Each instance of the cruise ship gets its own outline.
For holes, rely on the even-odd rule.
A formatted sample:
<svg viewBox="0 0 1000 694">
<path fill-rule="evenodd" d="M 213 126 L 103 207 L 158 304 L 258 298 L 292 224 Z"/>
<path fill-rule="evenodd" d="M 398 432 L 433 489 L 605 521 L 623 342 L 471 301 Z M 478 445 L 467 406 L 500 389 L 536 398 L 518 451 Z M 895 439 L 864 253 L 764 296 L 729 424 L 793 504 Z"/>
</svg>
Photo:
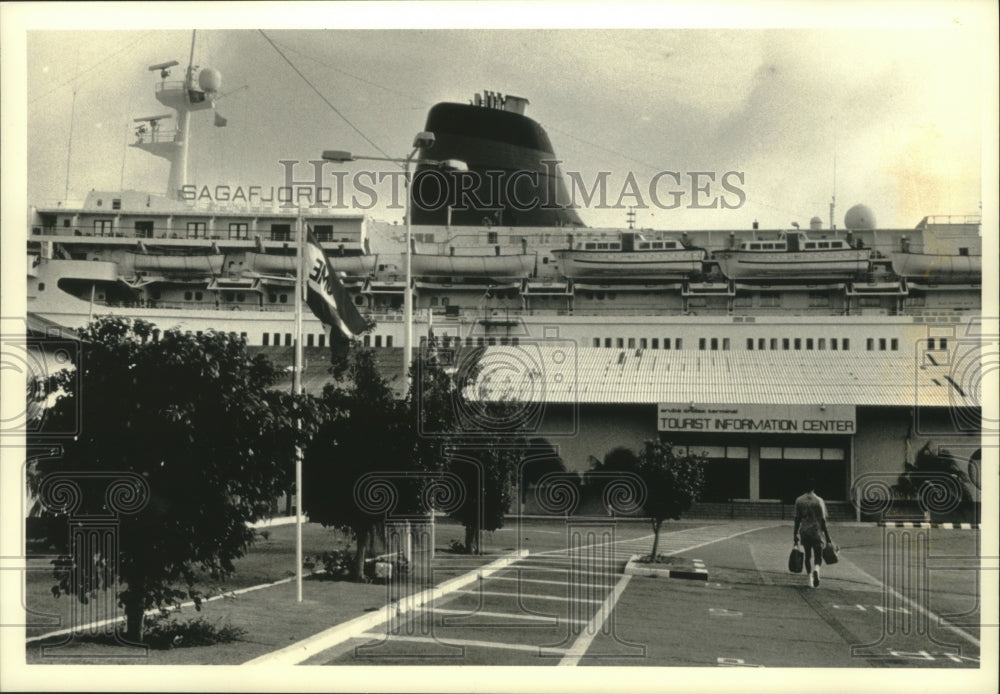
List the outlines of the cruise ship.
<svg viewBox="0 0 1000 694">
<path fill-rule="evenodd" d="M 981 321 L 982 235 L 978 216 L 926 216 L 910 228 L 878 228 L 872 211 L 860 203 L 847 210 L 842 225 L 813 216 L 806 229 L 741 227 L 710 230 L 588 227 L 567 200 L 566 183 L 547 163 L 557 159 L 544 128 L 525 114 L 528 100 L 487 91 L 466 103 L 438 103 L 428 114 L 425 131 L 434 135 L 433 148 L 414 146 L 414 178 L 446 161 L 461 161 L 483 186 L 491 171 L 528 172 L 526 193 L 555 203 L 525 208 L 484 188 L 452 186 L 434 206 L 411 197 L 409 229 L 362 214 L 289 205 L 287 197 L 237 188 L 199 193 L 184 178 L 192 117 L 213 113 L 218 73 L 188 67 L 182 79 L 170 79 L 171 63 L 154 66 L 156 99 L 175 113 L 138 120 L 133 147 L 171 162 L 167 195 L 131 190 L 91 191 L 81 205 L 56 204 L 29 209 L 27 311 L 45 322 L 77 329 L 99 314 L 144 318 L 162 329 L 234 332 L 255 348 L 282 352 L 293 344 L 296 246 L 309 227 L 374 328 L 360 338 L 366 346 L 388 351 L 402 347 L 406 338 L 404 294 L 411 291 L 416 342 L 432 336 L 441 348 L 497 348 L 572 346 L 581 370 L 548 372 L 571 379 L 573 394 L 557 395 L 566 383 L 546 384 L 553 407 L 590 402 L 593 425 L 587 428 L 567 409 L 564 450 L 569 467 L 581 470 L 641 418 L 644 423 L 626 443 L 674 429 L 676 441 L 703 449 L 715 463 L 705 498 L 712 502 L 787 500 L 808 460 L 827 470 L 827 498 L 847 505 L 853 482 L 872 470 L 900 469 L 924 433 L 916 424 L 925 405 L 942 421 L 955 411 L 972 411 L 973 418 L 937 429 L 977 449 L 979 395 L 960 388 L 947 372 Z M 723 412 L 736 428 L 720 432 L 691 430 L 704 412 Z M 325 347 L 323 326 L 306 312 L 304 347 Z M 647 393 L 626 377 L 631 364 L 636 374 L 648 372 Z M 456 206 L 455 194 L 463 190 L 484 204 Z M 731 387 L 707 401 L 708 388 L 728 379 Z M 900 385 L 887 396 L 871 378 Z M 758 421 L 784 429 L 752 434 Z M 781 436 L 806 431 L 830 436 Z M 548 378 L 530 369 L 524 378 Z"/>
</svg>

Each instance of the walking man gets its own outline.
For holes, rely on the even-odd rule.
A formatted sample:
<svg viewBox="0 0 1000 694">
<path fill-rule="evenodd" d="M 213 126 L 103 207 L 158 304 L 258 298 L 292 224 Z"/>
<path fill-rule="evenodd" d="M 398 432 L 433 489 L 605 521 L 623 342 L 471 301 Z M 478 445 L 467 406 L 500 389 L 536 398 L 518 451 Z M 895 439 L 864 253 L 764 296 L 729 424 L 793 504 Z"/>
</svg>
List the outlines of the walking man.
<svg viewBox="0 0 1000 694">
<path fill-rule="evenodd" d="M 833 544 L 827 528 L 827 513 L 824 500 L 815 493 L 815 479 L 810 479 L 807 486 L 808 491 L 797 498 L 795 504 L 796 513 L 794 523 L 793 540 L 797 546 L 800 542 L 803 546 L 805 567 L 809 585 L 815 588 L 819 586 L 819 568 L 822 562 L 823 536 L 827 543 Z"/>
</svg>

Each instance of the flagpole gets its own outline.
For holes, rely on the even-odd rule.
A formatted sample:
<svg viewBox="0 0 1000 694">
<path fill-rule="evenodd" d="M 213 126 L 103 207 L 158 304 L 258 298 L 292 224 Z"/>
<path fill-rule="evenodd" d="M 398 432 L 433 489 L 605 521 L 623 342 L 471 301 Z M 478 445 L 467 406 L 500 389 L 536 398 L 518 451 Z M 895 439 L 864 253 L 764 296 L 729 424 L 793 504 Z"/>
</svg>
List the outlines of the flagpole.
<svg viewBox="0 0 1000 694">
<path fill-rule="evenodd" d="M 305 245 L 303 241 L 305 235 L 301 207 L 297 211 L 296 233 L 297 265 L 295 291 L 295 304 L 293 390 L 296 397 L 302 394 L 302 371 L 303 359 L 302 332 L 303 292 L 305 285 Z M 303 516 L 302 450 L 300 445 L 296 445 L 295 456 L 296 526 L 296 588 L 297 602 L 303 602 L 303 592 L 302 588 L 303 570 L 302 525 Z M 301 418 L 296 419 L 296 428 L 301 430 Z"/>
</svg>

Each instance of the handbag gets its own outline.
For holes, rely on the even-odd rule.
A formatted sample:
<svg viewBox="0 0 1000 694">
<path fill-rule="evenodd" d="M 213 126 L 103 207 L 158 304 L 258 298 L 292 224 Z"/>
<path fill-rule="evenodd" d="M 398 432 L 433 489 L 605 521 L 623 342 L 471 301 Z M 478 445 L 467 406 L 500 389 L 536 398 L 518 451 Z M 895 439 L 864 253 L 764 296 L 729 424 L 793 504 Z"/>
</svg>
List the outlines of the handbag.
<svg viewBox="0 0 1000 694">
<path fill-rule="evenodd" d="M 790 552 L 788 559 L 788 570 L 792 573 L 801 573 L 804 565 L 804 556 L 803 552 L 798 545 L 795 545 Z"/>
<path fill-rule="evenodd" d="M 822 551 L 823 562 L 829 565 L 835 564 L 839 561 L 838 554 L 838 547 L 831 542 L 825 544 Z"/>
</svg>

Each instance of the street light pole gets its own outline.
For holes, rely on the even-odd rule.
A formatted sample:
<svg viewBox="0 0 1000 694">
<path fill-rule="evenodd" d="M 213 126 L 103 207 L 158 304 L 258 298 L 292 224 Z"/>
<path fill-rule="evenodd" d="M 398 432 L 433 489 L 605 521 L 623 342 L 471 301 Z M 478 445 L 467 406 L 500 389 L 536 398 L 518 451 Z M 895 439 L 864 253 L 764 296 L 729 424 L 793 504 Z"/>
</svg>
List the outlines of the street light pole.
<svg viewBox="0 0 1000 694">
<path fill-rule="evenodd" d="M 356 156 L 347 151 L 337 150 L 326 150 L 321 154 L 324 160 L 342 163 L 344 162 L 362 160 L 386 161 L 404 164 L 407 197 L 405 207 L 405 276 L 404 303 L 404 372 L 408 392 L 412 385 L 410 370 L 412 364 L 414 340 L 413 320 L 412 233 L 412 183 L 413 179 L 412 164 L 418 150 L 431 148 L 436 140 L 432 132 L 420 132 L 415 137 L 412 151 L 404 158 L 365 156 Z M 469 171 L 466 162 L 458 160 L 446 160 L 442 161 L 425 159 L 420 162 L 430 166 L 436 166 L 458 171 Z"/>
</svg>

